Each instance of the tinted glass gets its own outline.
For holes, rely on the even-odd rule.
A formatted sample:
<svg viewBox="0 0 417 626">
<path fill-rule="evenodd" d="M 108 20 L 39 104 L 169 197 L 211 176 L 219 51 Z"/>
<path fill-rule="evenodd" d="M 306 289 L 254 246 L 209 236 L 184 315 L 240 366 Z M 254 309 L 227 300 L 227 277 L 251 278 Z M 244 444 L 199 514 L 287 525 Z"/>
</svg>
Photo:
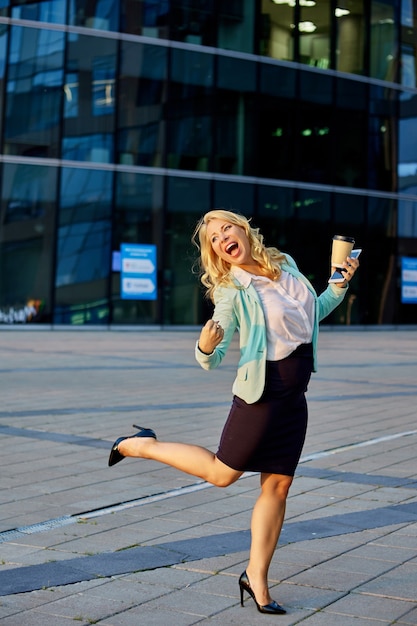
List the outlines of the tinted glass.
<svg viewBox="0 0 417 626">
<path fill-rule="evenodd" d="M 368 235 L 363 246 L 364 250 L 361 256 L 361 270 L 369 280 L 370 291 L 366 307 L 362 307 L 365 314 L 365 322 L 381 324 L 391 323 L 397 320 L 399 296 L 397 289 L 397 281 L 395 257 L 397 244 L 394 235 L 396 225 L 397 201 L 383 198 L 368 198 Z"/>
<path fill-rule="evenodd" d="M 214 10 L 214 0 L 187 0 L 171 0 L 170 17 L 170 39 L 194 44 L 215 46 L 215 28 L 216 14 Z"/>
<path fill-rule="evenodd" d="M 166 48 L 127 42 L 121 42 L 121 63 L 119 83 L 118 129 L 118 161 L 125 164 L 153 166 L 162 166 L 162 156 L 165 150 L 165 120 L 164 105 L 166 96 L 167 52 Z"/>
<path fill-rule="evenodd" d="M 417 201 L 409 199 L 411 200 L 400 200 L 398 203 L 398 236 L 409 239 L 417 239 Z"/>
<path fill-rule="evenodd" d="M 366 29 L 364 0 L 349 0 L 349 2 L 342 3 L 338 3 L 335 13 L 336 19 L 336 69 L 343 72 L 347 72 L 361 75 L 365 73 L 365 43 Z"/>
<path fill-rule="evenodd" d="M 298 116 L 296 117 L 295 132 L 297 152 L 295 156 L 296 162 L 295 175 L 300 180 L 328 183 L 331 175 L 333 160 L 333 135 L 335 126 L 333 100 L 333 78 L 324 73 L 310 72 L 300 74 L 300 95 Z"/>
<path fill-rule="evenodd" d="M 244 52 L 254 52 L 254 28 L 256 21 L 255 11 L 258 3 L 248 0 L 238 0 L 230 2 L 219 2 L 217 6 L 216 16 L 217 38 L 217 47 Z"/>
<path fill-rule="evenodd" d="M 5 87 L 6 55 L 7 46 L 9 29 L 6 25 L 2 24 L 0 26 L 0 137 L 2 136 L 3 116 L 4 105 L 5 95 L 4 93 Z"/>
<path fill-rule="evenodd" d="M 277 248 L 292 255 L 297 256 L 297 250 L 296 246 L 297 232 L 296 214 L 294 198 L 295 190 L 289 187 L 283 187 L 260 185 L 258 188 L 258 210 L 257 217 L 264 235 L 266 244 Z"/>
<path fill-rule="evenodd" d="M 191 244 L 191 238 L 197 223 L 201 216 L 212 208 L 210 201 L 210 181 L 185 178 L 179 178 L 169 177 L 167 183 L 167 197 L 166 201 L 167 211 L 165 222 L 163 248 L 164 252 L 163 279 L 163 292 L 164 324 L 194 324 L 199 323 L 201 319 L 206 317 L 206 311 L 211 309 L 202 296 L 203 292 L 199 282 L 198 276 L 193 273 L 193 265 L 197 256 L 196 248 Z"/>
<path fill-rule="evenodd" d="M 298 223 L 297 236 L 295 245 L 297 262 L 305 275 L 309 278 L 317 290 L 321 291 L 326 287 L 329 274 L 329 252 L 331 213 L 331 203 L 332 195 L 326 192 L 318 190 L 305 190 L 301 189 L 296 191 L 295 198 L 295 215 Z"/>
<path fill-rule="evenodd" d="M 280 2 L 276 3 L 269 0 L 262 0 L 258 38 L 258 50 L 261 55 L 267 56 L 281 60 L 294 60 L 295 56 L 294 45 L 294 39 L 298 34 L 294 27 L 295 21 L 295 13 L 294 8 L 290 6 L 290 2 Z"/>
<path fill-rule="evenodd" d="M 149 37 L 164 38 L 169 38 L 170 6 L 171 0 L 121 0 L 121 31 Z"/>
<path fill-rule="evenodd" d="M 6 88 L 5 131 L 4 135 L 5 149 L 9 154 L 26 156 L 59 157 L 59 128 L 63 81 L 64 34 L 53 30 L 15 27 L 11 27 L 8 74 Z"/>
<path fill-rule="evenodd" d="M 0 0 L 0 16 L 5 17 L 7 17 L 9 13 L 9 0 Z"/>
<path fill-rule="evenodd" d="M 341 194 L 336 193 L 333 197 L 333 221 L 329 240 L 336 234 L 344 234 L 355 238 L 355 248 L 362 248 L 363 251 L 360 258 L 361 267 L 349 284 L 349 291 L 342 304 L 330 317 L 330 322 L 349 325 L 353 324 L 364 323 L 368 305 L 369 291 L 366 287 L 367 283 L 367 276 L 366 269 L 368 265 L 369 253 L 369 234 L 365 226 L 368 220 L 367 211 L 367 198 L 361 195 Z M 375 295 L 379 292 L 375 291 Z"/>
<path fill-rule="evenodd" d="M 403 0 L 401 4 L 401 64 L 400 69 L 401 73 L 400 78 L 401 84 L 412 88 L 416 88 L 417 66 L 417 48 L 414 34 L 417 26 L 417 8 L 416 3 L 411 0 Z"/>
<path fill-rule="evenodd" d="M 367 107 L 368 99 L 368 89 L 365 83 L 354 81 L 336 79 L 335 86 L 336 91 L 335 122 L 333 129 L 333 151 L 332 156 L 333 178 L 334 184 L 341 186 L 367 188 L 367 153 L 364 139 L 367 135 L 368 121 Z"/>
<path fill-rule="evenodd" d="M 370 31 L 370 76 L 384 80 L 391 81 L 398 81 L 399 59 L 398 22 L 397 18 L 398 14 L 399 0 L 395 0 L 391 2 L 372 0 L 370 3 L 371 16 Z"/>
<path fill-rule="evenodd" d="M 260 69 L 260 95 L 257 102 L 259 109 L 257 120 L 258 126 L 254 128 L 258 139 L 258 146 L 256 152 L 258 159 L 258 175 L 265 177 L 283 179 L 288 178 L 292 179 L 295 175 L 295 160 L 294 155 L 298 139 L 295 134 L 296 80 L 296 70 L 268 65 L 263 65 Z"/>
<path fill-rule="evenodd" d="M 2 188 L 0 222 L 0 322 L 13 322 L 36 321 L 44 322 L 51 321 L 51 303 L 54 243 L 54 230 L 57 178 L 57 168 L 18 164 L 4 164 L 2 170 Z"/>
<path fill-rule="evenodd" d="M 164 251 L 161 240 L 162 226 L 162 214 L 164 190 L 163 177 L 156 176 L 119 172 L 116 178 L 116 201 L 114 215 L 113 254 L 118 255 L 122 243 L 155 244 L 157 248 L 157 262 L 158 268 L 162 267 L 162 262 Z M 161 275 L 159 271 L 158 297 L 157 301 L 137 300 L 125 300 L 120 298 L 120 269 L 114 264 L 112 278 L 112 321 L 116 324 L 151 324 L 160 323 L 160 312 L 162 288 Z"/>
<path fill-rule="evenodd" d="M 44 22 L 65 24 L 66 20 L 66 0 L 42 0 L 38 2 L 34 2 L 22 0 L 12 0 L 11 18 L 30 20 L 34 20 Z"/>
<path fill-rule="evenodd" d="M 214 161 L 213 165 L 214 171 L 230 174 L 254 174 L 255 170 L 254 155 L 254 141 L 256 117 L 254 111 L 254 93 L 256 89 L 256 63 L 219 56 L 218 61 L 218 88 L 216 102 L 216 109 L 214 117 L 215 131 Z"/>
<path fill-rule="evenodd" d="M 172 50 L 171 67 L 171 83 L 167 106 L 168 130 L 167 166 L 172 168 L 205 171 L 210 170 L 210 157 L 212 152 L 213 94 L 212 86 L 214 77 L 213 58 L 211 54 L 202 54 L 180 50 Z"/>
<path fill-rule="evenodd" d="M 369 159 L 368 167 L 369 183 L 370 188 L 388 191 L 396 191 L 396 125 L 398 92 L 380 87 L 370 86 L 370 109 L 368 121 Z"/>
<path fill-rule="evenodd" d="M 241 183 L 223 181 L 214 181 L 214 195 L 213 208 L 222 208 L 228 210 L 234 211 L 249 217 L 253 216 L 256 212 L 255 197 L 255 185 L 248 183 L 239 184 Z"/>
<path fill-rule="evenodd" d="M 57 260 L 54 322 L 70 324 L 107 323 L 109 318 L 108 285 L 111 263 L 111 205 L 113 177 L 111 172 L 88 169 L 63 168 L 61 177 L 57 245 Z"/>
<path fill-rule="evenodd" d="M 409 93 L 402 93 L 400 100 L 400 116 L 398 124 L 398 185 L 399 191 L 410 194 L 417 194 L 417 156 L 416 152 L 417 138 L 417 97 Z"/>
<path fill-rule="evenodd" d="M 326 288 L 329 275 L 329 255 L 331 234 L 331 208 L 332 194 L 322 191 L 299 190 L 289 187 L 259 186 L 259 220 L 266 244 L 275 246 L 283 252 L 293 257 L 300 271 L 309 278 L 318 292 Z"/>
<path fill-rule="evenodd" d="M 115 103 L 116 103 L 115 88 L 117 41 L 96 37 L 90 37 L 71 34 L 68 41 L 64 93 L 64 119 L 62 145 L 62 157 L 66 159 L 108 163 L 113 161 L 114 153 Z"/>
<path fill-rule="evenodd" d="M 316 67 L 327 69 L 331 67 L 331 4 L 330 0 L 321 0 L 318 2 L 300 2 L 300 18 L 298 23 L 299 39 L 299 58 L 300 62 Z"/>
<path fill-rule="evenodd" d="M 118 31 L 119 27 L 119 0 L 69 0 L 69 24 L 102 30 Z"/>
</svg>

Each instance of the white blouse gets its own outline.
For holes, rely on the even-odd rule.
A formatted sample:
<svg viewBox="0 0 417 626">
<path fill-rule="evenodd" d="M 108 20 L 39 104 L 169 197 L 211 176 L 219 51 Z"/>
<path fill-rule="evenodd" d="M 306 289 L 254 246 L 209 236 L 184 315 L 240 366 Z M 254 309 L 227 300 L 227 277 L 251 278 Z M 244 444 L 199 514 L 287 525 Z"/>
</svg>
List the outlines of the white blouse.
<svg viewBox="0 0 417 626">
<path fill-rule="evenodd" d="M 301 344 L 310 343 L 312 339 L 315 310 L 315 298 L 306 285 L 286 271 L 282 271 L 279 280 L 273 281 L 267 277 L 254 275 L 234 266 L 232 270 L 233 275 L 247 288 L 251 281 L 259 296 L 264 311 L 267 333 L 267 360 L 275 361 L 285 358 Z"/>
</svg>

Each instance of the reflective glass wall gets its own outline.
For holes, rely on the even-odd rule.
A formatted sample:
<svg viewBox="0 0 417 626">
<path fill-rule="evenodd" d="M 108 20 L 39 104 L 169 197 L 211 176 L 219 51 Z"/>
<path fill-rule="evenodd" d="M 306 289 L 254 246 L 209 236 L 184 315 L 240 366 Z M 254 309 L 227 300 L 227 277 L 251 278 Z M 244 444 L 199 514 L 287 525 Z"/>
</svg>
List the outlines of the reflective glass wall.
<svg viewBox="0 0 417 626">
<path fill-rule="evenodd" d="M 416 323 L 416 302 L 403 302 L 401 288 L 401 258 L 417 258 L 417 172 L 416 3 L 411 1 L 305 0 L 207 0 L 110 0 L 104 3 L 81 0 L 11 1 L 0 8 L 0 323 L 28 321 L 59 324 L 200 325 L 211 313 L 192 267 L 196 255 L 189 238 L 200 215 L 215 206 L 244 212 L 264 231 L 267 242 L 291 253 L 319 291 L 326 287 L 331 236 L 337 232 L 353 234 L 364 251 L 361 268 L 345 302 L 329 321 L 340 324 Z M 122 291 L 120 252 L 122 243 L 156 246 L 155 297 L 128 298 Z"/>
</svg>

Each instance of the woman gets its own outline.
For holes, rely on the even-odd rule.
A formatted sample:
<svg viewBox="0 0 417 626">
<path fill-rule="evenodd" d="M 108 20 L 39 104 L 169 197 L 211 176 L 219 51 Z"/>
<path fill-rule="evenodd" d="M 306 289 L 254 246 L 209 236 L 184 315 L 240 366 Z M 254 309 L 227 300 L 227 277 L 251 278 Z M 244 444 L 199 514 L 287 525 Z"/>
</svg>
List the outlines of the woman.
<svg viewBox="0 0 417 626">
<path fill-rule="evenodd" d="M 193 239 L 200 251 L 201 280 L 215 306 L 213 317 L 202 329 L 196 348 L 196 359 L 204 369 L 212 369 L 220 364 L 236 330 L 239 330 L 240 354 L 237 375 L 233 385 L 233 403 L 216 453 L 195 445 L 159 441 L 152 430 L 138 427 L 140 432 L 130 437 L 121 437 L 113 444 L 108 465 L 113 465 L 127 456 L 156 460 L 203 479 L 218 487 L 225 487 L 233 483 L 246 471 L 260 472 L 260 495 L 254 506 L 251 523 L 251 545 L 248 566 L 239 579 L 241 603 L 246 590 L 261 613 L 282 614 L 286 611 L 271 598 L 268 587 L 268 570 L 283 524 L 287 496 L 303 447 L 307 425 L 307 410 L 305 393 L 311 374 L 316 368 L 316 354 L 319 322 L 338 306 L 345 294 L 347 285 L 360 263 L 355 259 L 347 258 L 344 267 L 345 282 L 339 286 L 332 284 L 318 297 L 309 281 L 299 272 L 293 259 L 274 248 L 265 246 L 259 229 L 252 228 L 245 217 L 221 209 L 208 212 L 198 223 Z"/>
</svg>

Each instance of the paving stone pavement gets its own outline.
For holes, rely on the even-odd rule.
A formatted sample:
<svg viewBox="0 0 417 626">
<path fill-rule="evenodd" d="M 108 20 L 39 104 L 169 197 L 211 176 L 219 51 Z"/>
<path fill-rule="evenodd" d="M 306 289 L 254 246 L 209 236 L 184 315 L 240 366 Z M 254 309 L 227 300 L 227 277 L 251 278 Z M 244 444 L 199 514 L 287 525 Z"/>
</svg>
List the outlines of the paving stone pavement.
<svg viewBox="0 0 417 626">
<path fill-rule="evenodd" d="M 247 562 L 251 510 L 258 493 L 259 475 L 248 473 L 228 489 L 219 489 L 153 461 L 127 459 L 111 469 L 106 464 L 113 439 L 132 432 L 132 423 L 153 427 L 161 439 L 198 443 L 215 450 L 229 406 L 238 350 L 236 341 L 219 369 L 205 373 L 194 360 L 194 344 L 199 330 L 35 329 L 24 327 L 0 330 L 0 443 L 0 619 L 2 626 L 67 626 L 74 623 L 110 626 L 145 626 L 238 625 L 374 626 L 417 625 L 417 329 L 347 329 L 322 327 L 319 345 L 319 371 L 313 375 L 308 392 L 310 419 L 306 444 L 289 497 L 285 525 L 270 571 L 273 596 L 289 610 L 285 616 L 262 616 L 249 598 L 241 608 L 237 581 Z"/>
</svg>

